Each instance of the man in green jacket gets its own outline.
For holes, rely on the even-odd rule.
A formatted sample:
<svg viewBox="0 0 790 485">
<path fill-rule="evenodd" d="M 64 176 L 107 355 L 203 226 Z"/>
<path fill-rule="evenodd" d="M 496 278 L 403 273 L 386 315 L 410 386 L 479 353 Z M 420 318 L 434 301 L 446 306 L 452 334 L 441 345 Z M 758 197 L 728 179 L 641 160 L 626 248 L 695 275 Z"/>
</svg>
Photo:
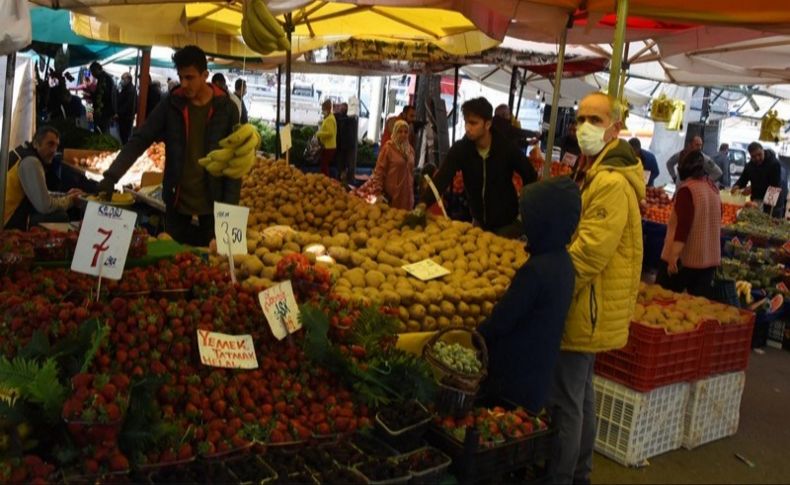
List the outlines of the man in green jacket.
<svg viewBox="0 0 790 485">
<path fill-rule="evenodd" d="M 622 126 L 622 105 L 603 93 L 592 93 L 581 101 L 577 116 L 577 136 L 583 157 L 577 175 L 582 191 L 582 212 L 579 225 L 569 249 L 575 272 L 575 290 L 566 322 L 550 400 L 553 422 L 558 432 L 550 463 L 554 483 L 589 483 L 592 466 L 592 456 L 595 439 L 595 399 L 592 380 L 596 353 L 621 348 L 627 344 L 629 326 L 635 307 L 642 262 L 642 239 L 639 203 L 645 196 L 645 185 L 642 166 L 628 143 L 617 138 Z"/>
</svg>

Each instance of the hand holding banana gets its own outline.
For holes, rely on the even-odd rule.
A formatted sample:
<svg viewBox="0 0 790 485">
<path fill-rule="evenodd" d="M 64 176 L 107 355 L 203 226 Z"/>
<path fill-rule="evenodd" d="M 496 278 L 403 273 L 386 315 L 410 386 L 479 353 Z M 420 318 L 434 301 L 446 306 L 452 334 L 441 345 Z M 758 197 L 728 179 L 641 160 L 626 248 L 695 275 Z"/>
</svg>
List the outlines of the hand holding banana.
<svg viewBox="0 0 790 485">
<path fill-rule="evenodd" d="M 239 126 L 233 133 L 219 142 L 221 148 L 212 151 L 205 157 L 199 160 L 200 165 L 204 167 L 212 176 L 222 176 L 237 179 L 249 172 L 256 159 L 256 152 L 261 140 L 257 130 L 252 124 L 245 124 Z"/>
<path fill-rule="evenodd" d="M 271 13 L 263 0 L 245 0 L 241 28 L 242 37 L 245 43 L 250 49 L 263 55 L 267 55 L 276 50 L 287 50 L 291 48 L 285 32 L 282 26 Z"/>
</svg>

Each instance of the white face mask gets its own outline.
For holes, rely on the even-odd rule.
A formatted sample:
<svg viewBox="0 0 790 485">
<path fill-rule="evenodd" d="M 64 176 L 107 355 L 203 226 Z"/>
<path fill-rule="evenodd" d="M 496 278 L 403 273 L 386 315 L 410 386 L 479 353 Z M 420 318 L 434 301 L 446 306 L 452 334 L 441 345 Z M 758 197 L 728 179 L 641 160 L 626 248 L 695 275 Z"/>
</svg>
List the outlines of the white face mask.
<svg viewBox="0 0 790 485">
<path fill-rule="evenodd" d="M 608 128 L 593 125 L 589 122 L 585 122 L 577 128 L 577 137 L 580 149 L 585 156 L 592 156 L 596 155 L 602 151 L 606 145 L 604 138 L 605 133 Z"/>
</svg>

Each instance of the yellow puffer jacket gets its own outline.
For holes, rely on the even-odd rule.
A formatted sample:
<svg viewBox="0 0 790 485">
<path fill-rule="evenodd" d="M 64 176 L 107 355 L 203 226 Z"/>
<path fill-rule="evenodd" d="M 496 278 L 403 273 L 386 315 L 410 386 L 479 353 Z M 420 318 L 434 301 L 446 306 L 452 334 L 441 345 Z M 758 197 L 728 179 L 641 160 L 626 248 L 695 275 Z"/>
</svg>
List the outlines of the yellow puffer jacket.
<svg viewBox="0 0 790 485">
<path fill-rule="evenodd" d="M 574 264 L 576 277 L 574 298 L 569 311 L 562 343 L 562 350 L 581 352 L 600 352 L 623 347 L 627 343 L 629 326 L 635 307 L 641 272 L 643 248 L 639 201 L 645 197 L 645 184 L 642 166 L 625 141 L 615 140 L 608 145 L 587 172 L 582 188 L 582 211 L 580 223 L 569 250 Z"/>
</svg>

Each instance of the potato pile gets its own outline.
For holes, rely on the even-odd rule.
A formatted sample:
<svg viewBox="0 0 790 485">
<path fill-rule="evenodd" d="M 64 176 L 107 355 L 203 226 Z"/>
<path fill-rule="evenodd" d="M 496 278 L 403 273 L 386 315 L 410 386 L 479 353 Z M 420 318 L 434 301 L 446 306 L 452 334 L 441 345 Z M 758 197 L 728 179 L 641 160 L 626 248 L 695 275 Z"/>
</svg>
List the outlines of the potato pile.
<svg viewBox="0 0 790 485">
<path fill-rule="evenodd" d="M 240 277 L 246 278 L 245 284 L 255 288 L 271 286 L 277 262 L 290 252 L 303 252 L 312 259 L 323 254 L 330 256 L 335 264 L 325 263 L 326 257 L 318 257 L 318 264 L 327 264 L 336 281 L 335 289 L 338 294 L 353 300 L 383 303 L 399 309 L 403 331 L 431 330 L 453 326 L 474 327 L 490 314 L 495 302 L 503 295 L 516 271 L 528 259 L 522 243 L 498 237 L 466 223 L 429 217 L 428 226 L 414 229 L 399 227 L 407 212 L 380 204 L 372 205 L 350 195 L 336 182 L 321 175 L 305 174 L 281 161 L 261 160 L 244 180 L 241 204 L 251 208 L 248 227 L 248 256 L 236 259 Z M 448 276 L 424 282 L 408 274 L 401 266 L 429 258 L 451 271 Z"/>
</svg>

